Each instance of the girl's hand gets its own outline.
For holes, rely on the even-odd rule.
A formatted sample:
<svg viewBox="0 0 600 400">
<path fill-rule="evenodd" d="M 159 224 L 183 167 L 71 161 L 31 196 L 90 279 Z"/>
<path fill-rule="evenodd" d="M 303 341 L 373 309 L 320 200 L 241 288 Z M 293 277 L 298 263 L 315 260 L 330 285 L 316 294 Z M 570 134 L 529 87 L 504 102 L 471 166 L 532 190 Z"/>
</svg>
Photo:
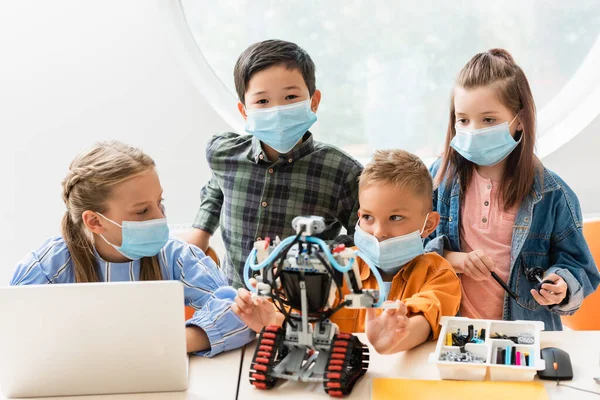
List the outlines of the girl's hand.
<svg viewBox="0 0 600 400">
<path fill-rule="evenodd" d="M 496 267 L 494 261 L 481 250 L 476 250 L 466 254 L 467 255 L 464 261 L 463 269 L 463 273 L 475 280 L 479 281 L 487 279 L 491 277 L 491 271 L 494 271 Z"/>
<path fill-rule="evenodd" d="M 560 304 L 565 298 L 567 293 L 568 287 L 563 278 L 558 275 L 553 273 L 543 279 L 553 281 L 553 284 L 546 283 L 542 285 L 542 287 L 539 293 L 534 289 L 530 290 L 534 299 L 541 305 L 549 306 L 548 305 Z"/>
<path fill-rule="evenodd" d="M 444 256 L 450 263 L 453 266 L 456 273 L 464 274 L 477 281 L 480 281 L 491 277 L 491 271 L 494 271 L 496 267 L 494 261 L 481 250 L 476 250 L 469 253 L 448 251 L 444 251 Z"/>
<path fill-rule="evenodd" d="M 283 316 L 277 313 L 272 303 L 266 299 L 258 297 L 253 298 L 251 293 L 243 288 L 239 288 L 235 300 L 231 307 L 232 311 L 251 329 L 257 333 L 261 332 L 264 327 L 270 325 L 281 325 L 283 320 Z M 255 281 L 251 280 L 252 284 L 255 285 Z"/>
</svg>

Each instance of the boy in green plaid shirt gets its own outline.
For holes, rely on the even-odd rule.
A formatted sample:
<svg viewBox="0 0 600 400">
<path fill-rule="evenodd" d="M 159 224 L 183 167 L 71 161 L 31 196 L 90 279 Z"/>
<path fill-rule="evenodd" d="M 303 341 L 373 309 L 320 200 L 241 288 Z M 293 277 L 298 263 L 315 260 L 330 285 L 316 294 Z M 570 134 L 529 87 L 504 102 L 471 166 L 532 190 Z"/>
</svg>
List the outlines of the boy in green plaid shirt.
<svg viewBox="0 0 600 400">
<path fill-rule="evenodd" d="M 242 273 L 245 261 L 255 241 L 265 238 L 286 237 L 295 234 L 291 224 L 293 218 L 300 215 L 316 215 L 324 218 L 328 227 L 321 237 L 327 241 L 338 237 L 342 225 L 352 235 L 357 221 L 358 201 L 358 178 L 362 170 L 360 163 L 336 147 L 315 141 L 309 129 L 314 123 L 321 96 L 315 85 L 315 66 L 309 55 L 296 44 L 279 40 L 267 40 L 251 46 L 241 54 L 234 68 L 235 87 L 239 98 L 238 109 L 246 121 L 245 131 L 250 135 L 231 133 L 216 134 L 208 143 L 205 153 L 213 175 L 201 192 L 201 205 L 193 225 L 194 229 L 187 239 L 206 252 L 213 232 L 220 226 L 226 251 L 223 267 L 229 282 L 236 288 L 243 285 Z"/>
</svg>

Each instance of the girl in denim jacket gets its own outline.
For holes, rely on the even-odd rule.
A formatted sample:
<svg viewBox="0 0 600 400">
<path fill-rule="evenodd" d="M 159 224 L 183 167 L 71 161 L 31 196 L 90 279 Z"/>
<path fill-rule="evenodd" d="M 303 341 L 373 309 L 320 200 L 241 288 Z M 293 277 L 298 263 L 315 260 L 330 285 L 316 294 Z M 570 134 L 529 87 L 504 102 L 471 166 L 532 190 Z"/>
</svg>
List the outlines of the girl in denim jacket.
<svg viewBox="0 0 600 400">
<path fill-rule="evenodd" d="M 515 320 L 542 320 L 548 330 L 562 330 L 560 315 L 575 314 L 585 297 L 593 292 L 600 282 L 598 270 L 582 234 L 582 215 L 577 197 L 561 178 L 544 167 L 534 153 L 535 141 L 536 109 L 527 78 L 508 52 L 499 48 L 475 55 L 460 72 L 452 96 L 449 122 L 444 154 L 430 169 L 436 188 L 433 194 L 433 207 L 442 217 L 437 229 L 428 239 L 427 250 L 441 253 L 461 276 L 463 298 L 459 314 L 472 318 Z M 518 299 L 509 296 L 491 276 L 494 271 L 517 295 Z M 539 287 L 540 280 L 547 281 Z"/>
</svg>

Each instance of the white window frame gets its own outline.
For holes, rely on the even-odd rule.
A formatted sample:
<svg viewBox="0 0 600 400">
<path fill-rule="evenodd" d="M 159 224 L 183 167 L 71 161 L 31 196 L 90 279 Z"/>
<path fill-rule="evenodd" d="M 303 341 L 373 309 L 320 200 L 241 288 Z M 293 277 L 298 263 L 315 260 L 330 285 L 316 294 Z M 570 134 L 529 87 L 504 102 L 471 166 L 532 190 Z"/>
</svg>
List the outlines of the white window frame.
<svg viewBox="0 0 600 400">
<path fill-rule="evenodd" d="M 536 154 L 541 158 L 548 156 L 566 144 L 589 125 L 600 113 L 600 35 L 575 73 L 555 97 L 538 112 L 538 136 Z M 209 103 L 215 110 L 232 128 L 235 132 L 244 133 L 244 121 L 237 109 L 237 97 L 218 77 L 205 58 L 189 27 L 181 0 L 167 0 L 159 2 L 163 8 L 166 24 L 178 57 L 197 89 L 206 96 Z"/>
</svg>

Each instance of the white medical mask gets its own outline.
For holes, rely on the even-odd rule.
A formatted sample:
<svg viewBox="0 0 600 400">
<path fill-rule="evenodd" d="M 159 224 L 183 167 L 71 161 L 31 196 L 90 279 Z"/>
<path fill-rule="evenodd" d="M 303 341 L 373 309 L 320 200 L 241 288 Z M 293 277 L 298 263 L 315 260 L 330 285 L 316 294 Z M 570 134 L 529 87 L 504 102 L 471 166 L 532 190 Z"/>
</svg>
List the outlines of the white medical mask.
<svg viewBox="0 0 600 400">
<path fill-rule="evenodd" d="M 367 257 L 370 262 L 387 274 L 394 275 L 399 271 L 401 267 L 416 257 L 424 253 L 423 242 L 421 236 L 424 231 L 429 212 L 426 217 L 421 231 L 417 231 L 404 235 L 388 239 L 380 242 L 375 236 L 366 232 L 357 223 L 354 238 L 355 244 L 363 255 Z"/>
<path fill-rule="evenodd" d="M 470 131 L 456 128 L 456 134 L 452 140 L 450 145 L 464 158 L 480 166 L 491 166 L 497 164 L 503 160 L 517 147 L 521 140 L 517 141 L 511 136 L 509 128 L 517 117 L 516 115 L 510 124 L 506 122 L 491 127 Z"/>
</svg>

